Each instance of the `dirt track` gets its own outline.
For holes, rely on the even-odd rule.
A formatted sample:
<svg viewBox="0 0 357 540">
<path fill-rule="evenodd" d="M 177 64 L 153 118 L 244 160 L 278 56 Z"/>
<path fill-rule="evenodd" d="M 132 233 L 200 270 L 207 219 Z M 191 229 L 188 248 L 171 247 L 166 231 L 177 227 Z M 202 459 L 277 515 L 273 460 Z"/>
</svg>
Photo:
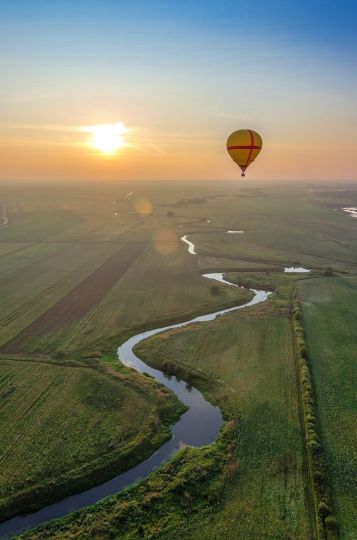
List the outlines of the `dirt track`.
<svg viewBox="0 0 357 540">
<path fill-rule="evenodd" d="M 1 348 L 1 352 L 15 352 L 22 349 L 27 342 L 37 336 L 39 337 L 59 330 L 69 325 L 85 316 L 91 309 L 101 302 L 109 291 L 125 273 L 136 259 L 142 252 L 147 245 L 144 243 L 128 243 L 120 249 L 109 258 L 98 268 L 44 313 L 41 315 L 25 328 L 14 338 Z"/>
</svg>

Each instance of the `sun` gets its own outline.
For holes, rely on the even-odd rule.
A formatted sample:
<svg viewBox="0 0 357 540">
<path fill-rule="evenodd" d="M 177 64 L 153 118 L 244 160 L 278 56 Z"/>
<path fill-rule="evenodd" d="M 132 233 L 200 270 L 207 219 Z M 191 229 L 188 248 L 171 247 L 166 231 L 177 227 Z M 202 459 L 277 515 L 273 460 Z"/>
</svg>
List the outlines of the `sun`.
<svg viewBox="0 0 357 540">
<path fill-rule="evenodd" d="M 106 124 L 90 126 L 84 130 L 92 135 L 91 136 L 89 143 L 92 147 L 104 154 L 113 154 L 121 148 L 126 145 L 124 138 L 124 134 L 128 131 L 122 121 L 115 124 Z"/>
</svg>

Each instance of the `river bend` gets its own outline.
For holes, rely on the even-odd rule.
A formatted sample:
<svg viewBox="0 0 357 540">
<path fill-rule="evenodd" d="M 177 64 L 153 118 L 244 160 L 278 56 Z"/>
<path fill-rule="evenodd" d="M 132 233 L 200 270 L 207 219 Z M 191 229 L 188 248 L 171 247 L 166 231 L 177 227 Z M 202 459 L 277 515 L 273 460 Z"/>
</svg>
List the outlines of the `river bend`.
<svg viewBox="0 0 357 540">
<path fill-rule="evenodd" d="M 134 347 L 144 340 L 154 335 L 176 328 L 180 328 L 191 324 L 211 321 L 220 316 L 255 305 L 266 300 L 272 292 L 250 289 L 254 294 L 253 299 L 246 303 L 193 318 L 183 322 L 166 326 L 140 333 L 131 337 L 120 346 L 117 351 L 119 360 L 127 366 L 150 375 L 158 382 L 174 392 L 179 399 L 189 408 L 172 427 L 172 438 L 161 446 L 156 452 L 147 459 L 125 472 L 104 483 L 54 503 L 30 514 L 17 516 L 0 524 L 0 539 L 7 538 L 51 520 L 63 517 L 69 513 L 92 504 L 110 495 L 114 494 L 149 475 L 153 470 L 166 461 L 184 445 L 199 447 L 211 444 L 216 439 L 223 422 L 221 411 L 206 400 L 197 388 L 192 387 L 182 380 L 178 380 L 175 376 L 169 377 L 159 370 L 152 368 L 140 359 L 133 351 Z M 239 286 L 225 280 L 222 273 L 205 273 L 202 277 L 233 287 Z M 187 244 L 190 254 L 196 254 L 194 245 L 187 238 L 181 238 Z"/>
</svg>

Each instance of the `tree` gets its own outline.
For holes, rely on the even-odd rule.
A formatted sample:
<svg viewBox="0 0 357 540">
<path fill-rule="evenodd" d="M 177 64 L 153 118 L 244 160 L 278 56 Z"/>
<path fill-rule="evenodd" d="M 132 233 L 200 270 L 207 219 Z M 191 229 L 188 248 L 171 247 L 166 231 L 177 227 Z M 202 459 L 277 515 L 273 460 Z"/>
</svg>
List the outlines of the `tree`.
<svg viewBox="0 0 357 540">
<path fill-rule="evenodd" d="M 326 518 L 331 512 L 331 511 L 328 505 L 323 501 L 322 501 L 319 503 L 318 510 L 321 517 Z"/>
</svg>

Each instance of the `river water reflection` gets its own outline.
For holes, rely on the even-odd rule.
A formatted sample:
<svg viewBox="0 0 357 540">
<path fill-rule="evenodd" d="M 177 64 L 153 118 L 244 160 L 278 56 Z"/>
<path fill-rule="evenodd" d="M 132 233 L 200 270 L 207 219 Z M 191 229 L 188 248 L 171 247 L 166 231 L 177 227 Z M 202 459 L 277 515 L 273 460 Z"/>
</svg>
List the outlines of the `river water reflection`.
<svg viewBox="0 0 357 540">
<path fill-rule="evenodd" d="M 24 530 L 35 527 L 45 522 L 62 517 L 71 512 L 92 504 L 127 487 L 145 477 L 161 464 L 166 461 L 184 445 L 200 447 L 210 444 L 216 439 L 223 422 L 221 411 L 205 399 L 198 389 L 190 386 L 183 380 L 178 380 L 175 376 L 169 377 L 159 370 L 152 368 L 135 355 L 133 348 L 142 341 L 156 334 L 193 324 L 214 320 L 216 317 L 251 306 L 266 300 L 271 293 L 266 291 L 250 289 L 254 295 L 252 299 L 245 304 L 236 306 L 193 318 L 187 321 L 143 332 L 131 337 L 118 348 L 118 358 L 122 363 L 139 371 L 147 373 L 173 392 L 189 408 L 172 427 L 172 438 L 161 446 L 152 456 L 131 469 L 102 484 L 47 506 L 34 513 L 18 516 L 0 524 L 0 539 L 8 538 Z M 234 287 L 239 287 L 223 279 L 223 273 L 203 274 L 204 278 L 213 280 Z"/>
</svg>

